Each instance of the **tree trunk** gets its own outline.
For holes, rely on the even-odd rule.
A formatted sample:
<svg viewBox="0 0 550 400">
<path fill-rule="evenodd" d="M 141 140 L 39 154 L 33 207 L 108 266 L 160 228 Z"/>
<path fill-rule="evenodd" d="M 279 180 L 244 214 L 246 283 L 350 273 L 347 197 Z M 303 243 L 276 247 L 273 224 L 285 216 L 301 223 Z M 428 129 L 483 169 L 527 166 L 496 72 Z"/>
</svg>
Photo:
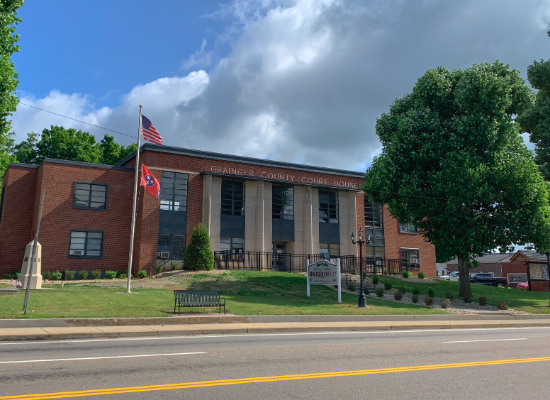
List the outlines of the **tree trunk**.
<svg viewBox="0 0 550 400">
<path fill-rule="evenodd" d="M 468 265 L 469 259 L 469 255 L 462 255 L 458 257 L 459 282 L 459 297 L 473 297 L 472 295 L 470 281 L 470 270 Z"/>
</svg>

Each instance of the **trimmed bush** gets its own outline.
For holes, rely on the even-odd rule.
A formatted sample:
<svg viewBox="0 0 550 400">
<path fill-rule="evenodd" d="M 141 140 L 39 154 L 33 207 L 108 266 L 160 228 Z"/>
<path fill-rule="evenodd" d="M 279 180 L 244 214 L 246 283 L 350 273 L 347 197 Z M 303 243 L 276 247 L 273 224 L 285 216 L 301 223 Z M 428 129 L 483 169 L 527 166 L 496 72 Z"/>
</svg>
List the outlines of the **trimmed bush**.
<svg viewBox="0 0 550 400">
<path fill-rule="evenodd" d="M 118 278 L 122 279 L 126 279 L 127 278 L 127 274 L 126 273 L 123 273 L 119 274 Z"/>
<path fill-rule="evenodd" d="M 408 271 L 404 270 L 406 271 L 402 271 L 402 275 L 404 279 L 405 278 L 407 279 L 412 276 L 412 272 Z"/>
<path fill-rule="evenodd" d="M 380 288 L 376 289 L 376 295 L 379 297 L 383 297 L 384 295 L 384 290 L 383 288 Z"/>
<path fill-rule="evenodd" d="M 412 302 L 416 304 L 416 302 L 417 304 L 419 300 L 419 296 L 418 294 L 414 294 L 413 292 L 412 298 Z"/>
<path fill-rule="evenodd" d="M 414 296 L 415 295 L 419 295 L 420 294 L 420 290 L 418 288 L 414 288 L 412 292 Z"/>
<path fill-rule="evenodd" d="M 62 273 L 58 271 L 52 273 L 52 280 L 61 280 L 62 278 Z"/>
<path fill-rule="evenodd" d="M 508 307 L 505 301 L 500 301 L 497 306 L 498 309 L 501 310 L 507 310 L 508 308 Z"/>
<path fill-rule="evenodd" d="M 348 283 L 347 288 L 350 291 L 355 292 L 356 288 L 355 284 L 351 283 Z"/>
<path fill-rule="evenodd" d="M 193 230 L 189 244 L 186 249 L 183 264 L 183 269 L 188 270 L 214 270 L 214 255 L 212 251 L 208 229 L 201 222 L 193 228 Z"/>
<path fill-rule="evenodd" d="M 65 280 L 73 280 L 75 276 L 75 272 L 73 271 L 66 270 L 65 273 Z"/>
<path fill-rule="evenodd" d="M 400 290 L 403 294 L 407 293 L 407 291 L 406 287 L 402 286 L 397 289 Z"/>
<path fill-rule="evenodd" d="M 78 275 L 79 279 L 87 279 L 89 274 L 89 272 L 84 270 L 82 270 L 78 272 Z"/>
<path fill-rule="evenodd" d="M 8 278 L 5 279 L 17 279 L 19 275 L 22 272 L 18 271 L 14 271 Z"/>
<path fill-rule="evenodd" d="M 445 298 L 441 300 L 441 307 L 444 309 L 448 308 L 450 305 L 450 300 L 446 298 Z"/>
<path fill-rule="evenodd" d="M 368 287 L 364 286 L 366 287 L 363 288 L 364 290 L 365 295 L 369 295 L 370 292 Z"/>
<path fill-rule="evenodd" d="M 487 301 L 486 297 L 482 296 L 481 296 L 479 297 L 478 298 L 478 302 L 480 306 L 485 306 L 487 305 Z"/>
<path fill-rule="evenodd" d="M 374 286 L 375 286 L 379 284 L 380 282 L 379 278 L 377 278 L 379 277 L 375 275 L 374 277 L 373 275 L 372 282 Z"/>
<path fill-rule="evenodd" d="M 427 305 L 425 306 L 429 306 L 433 305 L 434 299 L 430 296 L 428 295 L 424 297 L 424 303 Z"/>
<path fill-rule="evenodd" d="M 385 290 L 389 291 L 390 290 L 392 289 L 393 285 L 390 283 L 384 283 L 384 286 Z"/>
<path fill-rule="evenodd" d="M 417 275 L 417 278 L 422 279 L 426 278 L 425 277 L 425 274 L 421 272 L 420 271 Z"/>
<path fill-rule="evenodd" d="M 445 298 L 447 298 L 451 300 L 455 299 L 454 298 L 454 297 L 448 290 L 445 295 Z"/>
<path fill-rule="evenodd" d="M 472 301 L 472 297 L 468 296 L 465 296 L 461 299 L 466 303 L 471 303 Z"/>
<path fill-rule="evenodd" d="M 164 269 L 162 264 L 158 263 L 153 266 L 155 267 L 153 267 L 157 274 L 161 273 L 163 269 Z M 174 262 L 173 264 L 175 264 Z"/>
<path fill-rule="evenodd" d="M 114 279 L 116 277 L 117 273 L 116 271 L 106 271 L 105 274 L 107 279 Z"/>
<path fill-rule="evenodd" d="M 173 270 L 177 270 L 179 266 L 179 264 L 175 262 L 172 262 L 171 265 L 171 269 Z"/>
<path fill-rule="evenodd" d="M 147 274 L 146 270 L 140 270 L 137 275 L 140 279 L 146 278 Z"/>
<path fill-rule="evenodd" d="M 7 280 L 14 279 L 16 278 L 12 278 L 12 276 L 8 274 L 5 274 L 3 277 L 3 279 Z"/>
<path fill-rule="evenodd" d="M 431 289 L 429 289 L 428 292 L 428 296 L 432 297 L 433 299 L 435 296 L 435 292 Z"/>
<path fill-rule="evenodd" d="M 122 279 L 125 279 L 127 275 L 126 276 L 127 272 L 126 270 L 119 270 L 121 271 L 117 271 L 116 276 L 116 278 L 122 278 L 122 275 L 124 275 L 124 278 Z"/>
<path fill-rule="evenodd" d="M 101 270 L 97 269 L 96 270 L 92 270 L 91 273 L 92 279 L 100 279 L 101 277 Z"/>
<path fill-rule="evenodd" d="M 45 271 L 42 273 L 43 279 L 52 280 L 52 272 L 50 271 Z"/>
<path fill-rule="evenodd" d="M 403 292 L 401 290 L 397 290 L 394 295 L 394 299 L 398 301 L 402 300 L 403 296 Z"/>
</svg>

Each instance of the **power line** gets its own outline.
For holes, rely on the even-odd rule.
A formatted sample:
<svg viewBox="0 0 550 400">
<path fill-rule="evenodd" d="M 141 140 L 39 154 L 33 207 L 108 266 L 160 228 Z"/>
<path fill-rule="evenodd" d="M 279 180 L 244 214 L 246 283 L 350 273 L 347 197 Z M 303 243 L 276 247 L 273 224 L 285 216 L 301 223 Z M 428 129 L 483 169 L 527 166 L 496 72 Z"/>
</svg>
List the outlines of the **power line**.
<svg viewBox="0 0 550 400">
<path fill-rule="evenodd" d="M 108 131 L 126 136 L 133 138 L 136 138 L 132 135 L 130 135 L 117 131 L 103 127 L 93 124 L 89 123 L 79 120 L 63 115 L 47 110 L 31 105 L 19 101 L 19 104 L 22 104 L 26 106 L 58 116 L 75 121 L 81 123 L 101 129 Z"/>
</svg>

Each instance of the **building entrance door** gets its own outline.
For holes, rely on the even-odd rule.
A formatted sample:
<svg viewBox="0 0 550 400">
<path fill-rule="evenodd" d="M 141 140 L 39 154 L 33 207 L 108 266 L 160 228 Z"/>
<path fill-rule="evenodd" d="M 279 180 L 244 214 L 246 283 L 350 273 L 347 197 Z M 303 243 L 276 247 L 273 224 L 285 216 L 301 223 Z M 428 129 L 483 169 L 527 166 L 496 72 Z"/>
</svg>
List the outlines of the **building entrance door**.
<svg viewBox="0 0 550 400">
<path fill-rule="evenodd" d="M 273 242 L 272 270 L 279 271 L 287 271 L 287 259 L 288 255 L 286 253 L 286 242 Z"/>
</svg>

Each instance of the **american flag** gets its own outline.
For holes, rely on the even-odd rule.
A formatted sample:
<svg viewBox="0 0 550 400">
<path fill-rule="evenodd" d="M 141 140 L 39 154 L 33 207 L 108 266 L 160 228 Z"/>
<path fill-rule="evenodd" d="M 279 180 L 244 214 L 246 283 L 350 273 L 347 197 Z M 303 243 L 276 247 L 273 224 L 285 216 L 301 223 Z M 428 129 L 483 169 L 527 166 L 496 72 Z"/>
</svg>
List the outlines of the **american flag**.
<svg viewBox="0 0 550 400">
<path fill-rule="evenodd" d="M 142 116 L 142 124 L 141 133 L 144 139 L 155 144 L 159 145 L 163 145 L 163 140 L 159 133 L 156 129 L 152 124 L 150 120 L 143 115 Z"/>
</svg>

